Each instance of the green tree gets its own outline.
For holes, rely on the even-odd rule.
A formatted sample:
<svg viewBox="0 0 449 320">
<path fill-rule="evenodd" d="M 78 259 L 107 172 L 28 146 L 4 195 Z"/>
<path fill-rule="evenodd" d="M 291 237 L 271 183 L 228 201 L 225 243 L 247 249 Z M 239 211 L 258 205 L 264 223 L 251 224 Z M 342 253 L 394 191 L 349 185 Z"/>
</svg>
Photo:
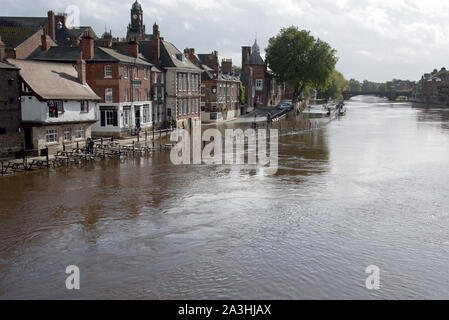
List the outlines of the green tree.
<svg viewBox="0 0 449 320">
<path fill-rule="evenodd" d="M 359 81 L 353 78 L 349 80 L 349 91 L 354 92 L 360 92 L 361 90 L 361 85 Z"/>
<path fill-rule="evenodd" d="M 245 102 L 245 90 L 242 83 L 240 81 L 239 88 L 239 101 L 242 106 Z"/>
<path fill-rule="evenodd" d="M 296 103 L 307 87 L 323 89 L 327 86 L 335 67 L 337 61 L 336 50 L 332 48 L 326 42 L 314 38 L 309 31 L 303 30 L 300 31 L 297 27 L 292 26 L 288 28 L 283 28 L 277 36 L 270 38 L 268 47 L 266 50 L 266 56 L 269 66 L 280 82 L 287 83 L 289 87 L 293 89 L 293 103 Z"/>
<path fill-rule="evenodd" d="M 326 89 L 324 90 L 319 90 L 318 95 L 320 98 L 325 99 L 331 98 L 336 99 L 343 99 L 343 97 L 342 92 L 348 90 L 349 86 L 348 82 L 341 73 L 335 70 L 332 74 L 330 78 L 330 80 Z"/>
</svg>

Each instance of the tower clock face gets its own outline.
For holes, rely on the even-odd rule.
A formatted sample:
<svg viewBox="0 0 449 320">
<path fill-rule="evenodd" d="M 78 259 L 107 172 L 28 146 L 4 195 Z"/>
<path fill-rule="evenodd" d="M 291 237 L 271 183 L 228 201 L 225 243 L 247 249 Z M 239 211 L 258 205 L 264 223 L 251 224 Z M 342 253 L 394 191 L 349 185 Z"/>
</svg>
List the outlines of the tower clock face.
<svg viewBox="0 0 449 320">
<path fill-rule="evenodd" d="M 133 19 L 137 19 L 138 16 L 135 14 L 133 15 Z"/>
</svg>

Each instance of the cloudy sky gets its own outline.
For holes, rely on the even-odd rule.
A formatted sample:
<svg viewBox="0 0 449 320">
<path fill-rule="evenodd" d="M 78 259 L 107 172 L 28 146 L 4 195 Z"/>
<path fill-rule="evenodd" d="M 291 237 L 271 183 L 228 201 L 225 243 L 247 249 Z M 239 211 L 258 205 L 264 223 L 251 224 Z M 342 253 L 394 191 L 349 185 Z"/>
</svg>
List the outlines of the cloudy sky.
<svg viewBox="0 0 449 320">
<path fill-rule="evenodd" d="M 395 78 L 416 80 L 424 73 L 444 66 L 449 67 L 449 2 L 440 0 L 425 1 L 421 0 L 140 0 L 144 11 L 144 21 L 147 26 L 147 33 L 151 33 L 153 21 L 159 22 L 162 37 L 174 43 L 181 50 L 186 47 L 194 47 L 198 53 L 206 53 L 217 50 L 222 58 L 232 58 L 236 66 L 241 64 L 241 45 L 252 45 L 256 32 L 258 42 L 263 52 L 267 45 L 269 37 L 277 34 L 281 28 L 295 25 L 311 31 L 313 35 L 326 41 L 338 50 L 339 61 L 337 67 L 347 78 L 366 79 L 374 81 L 385 81 Z M 112 30 L 114 36 L 126 36 L 126 27 L 130 20 L 130 8 L 134 0 L 48 0 L 3 0 L 0 15 L 33 16 L 45 16 L 49 9 L 61 13 L 70 5 L 77 5 L 80 9 L 81 25 L 91 25 L 99 36 L 106 28 Z"/>
</svg>

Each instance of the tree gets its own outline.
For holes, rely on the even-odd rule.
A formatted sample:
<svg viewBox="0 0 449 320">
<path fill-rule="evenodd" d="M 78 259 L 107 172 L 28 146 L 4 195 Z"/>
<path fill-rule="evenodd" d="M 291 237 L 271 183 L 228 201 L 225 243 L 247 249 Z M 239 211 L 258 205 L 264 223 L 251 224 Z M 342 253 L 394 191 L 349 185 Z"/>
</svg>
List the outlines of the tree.
<svg viewBox="0 0 449 320">
<path fill-rule="evenodd" d="M 245 90 L 241 82 L 240 81 L 239 88 L 239 101 L 242 106 L 245 102 Z"/>
<path fill-rule="evenodd" d="M 268 47 L 266 50 L 266 56 L 269 67 L 280 82 L 285 83 L 294 90 L 292 101 L 294 105 L 299 99 L 306 87 L 321 89 L 326 88 L 333 72 L 337 61 L 336 50 L 332 48 L 326 42 L 314 38 L 309 31 L 303 30 L 300 31 L 297 27 L 292 26 L 288 28 L 283 28 L 277 36 L 270 38 Z"/>
<path fill-rule="evenodd" d="M 353 78 L 349 80 L 349 91 L 354 92 L 360 92 L 361 90 L 361 85 L 359 81 Z"/>
<path fill-rule="evenodd" d="M 343 99 L 343 95 L 342 92 L 346 90 L 348 90 L 349 84 L 348 86 L 348 82 L 341 73 L 336 70 L 332 73 L 329 83 L 325 90 L 320 90 L 318 94 L 320 98 L 325 99 L 331 98 L 336 99 Z"/>
</svg>

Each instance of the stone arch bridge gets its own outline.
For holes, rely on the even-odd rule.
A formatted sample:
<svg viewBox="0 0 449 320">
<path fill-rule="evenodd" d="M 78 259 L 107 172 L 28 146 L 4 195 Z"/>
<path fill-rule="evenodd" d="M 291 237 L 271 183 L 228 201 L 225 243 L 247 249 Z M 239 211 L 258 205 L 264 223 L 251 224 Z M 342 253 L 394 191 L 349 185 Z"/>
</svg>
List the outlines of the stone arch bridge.
<svg viewBox="0 0 449 320">
<path fill-rule="evenodd" d="M 372 91 L 345 91 L 344 90 L 343 95 L 344 100 L 348 100 L 355 96 L 364 95 L 371 95 L 379 97 L 383 97 L 387 98 L 391 101 L 395 101 L 398 97 L 403 96 L 408 97 L 408 99 L 411 95 L 411 91 L 388 91 L 384 92 Z"/>
</svg>

